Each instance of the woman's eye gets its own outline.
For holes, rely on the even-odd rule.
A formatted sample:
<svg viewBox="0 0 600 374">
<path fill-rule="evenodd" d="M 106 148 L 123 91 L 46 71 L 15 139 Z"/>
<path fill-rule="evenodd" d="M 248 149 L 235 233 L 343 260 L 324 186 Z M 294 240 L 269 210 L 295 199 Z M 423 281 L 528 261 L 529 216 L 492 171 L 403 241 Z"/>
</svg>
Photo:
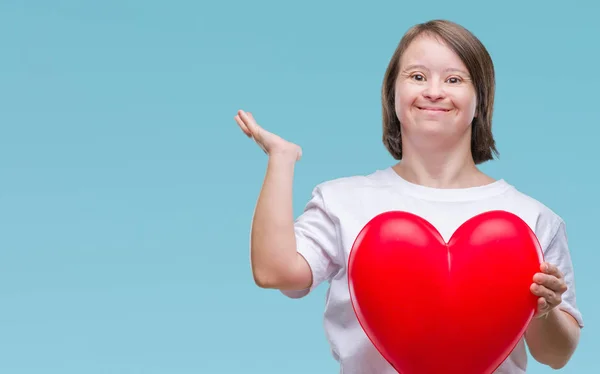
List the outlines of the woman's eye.
<svg viewBox="0 0 600 374">
<path fill-rule="evenodd" d="M 455 77 L 452 77 L 448 79 L 448 82 L 453 84 L 458 83 L 460 83 L 461 80 L 459 78 Z"/>
<path fill-rule="evenodd" d="M 423 81 L 424 79 L 424 77 L 420 74 L 415 74 L 414 76 L 413 74 L 413 79 L 414 79 L 418 81 Z"/>
</svg>

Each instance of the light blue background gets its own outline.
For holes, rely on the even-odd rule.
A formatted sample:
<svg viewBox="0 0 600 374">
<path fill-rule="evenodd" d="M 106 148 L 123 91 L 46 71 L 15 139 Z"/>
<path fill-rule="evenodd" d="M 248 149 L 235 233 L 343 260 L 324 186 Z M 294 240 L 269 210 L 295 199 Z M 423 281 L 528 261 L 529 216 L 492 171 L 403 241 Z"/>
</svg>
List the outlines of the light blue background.
<svg viewBox="0 0 600 374">
<path fill-rule="evenodd" d="M 386 65 L 404 31 L 415 23 L 443 17 L 463 24 L 481 38 L 494 58 L 498 83 L 494 128 L 501 158 L 482 167 L 495 178 L 503 178 L 552 208 L 566 220 L 576 272 L 578 302 L 587 323 L 579 349 L 564 373 L 593 373 L 597 371 L 599 317 L 598 286 L 598 162 L 600 62 L 598 6 L 571 0 L 558 7 L 547 2 L 484 3 L 479 1 L 378 2 L 182 1 L 2 1 L 0 11 L 0 373 L 36 373 L 337 373 L 321 327 L 325 285 L 303 300 L 292 300 L 254 286 L 250 272 L 248 243 L 250 222 L 266 166 L 266 156 L 239 129 L 232 118 L 240 107 L 253 112 L 263 126 L 302 146 L 305 155 L 296 168 L 294 214 L 300 214 L 315 184 L 336 177 L 365 173 L 393 164 L 381 143 L 380 87 Z M 530 374 L 553 372 L 530 360 Z"/>
</svg>

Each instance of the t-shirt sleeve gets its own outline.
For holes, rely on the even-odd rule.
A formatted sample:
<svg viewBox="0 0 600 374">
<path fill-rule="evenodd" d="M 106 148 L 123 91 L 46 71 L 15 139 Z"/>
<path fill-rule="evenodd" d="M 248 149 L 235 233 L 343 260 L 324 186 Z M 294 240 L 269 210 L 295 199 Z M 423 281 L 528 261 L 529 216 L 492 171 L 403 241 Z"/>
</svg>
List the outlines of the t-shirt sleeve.
<svg viewBox="0 0 600 374">
<path fill-rule="evenodd" d="M 311 287 L 307 289 L 294 291 L 286 290 L 280 291 L 285 295 L 291 298 L 297 298 L 304 297 L 322 283 L 329 280 L 340 268 L 338 264 L 339 246 L 337 226 L 327 210 L 322 190 L 320 186 L 316 186 L 312 193 L 312 196 L 301 215 L 295 221 L 294 227 L 295 233 L 297 251 L 305 258 L 311 269 L 313 281 Z"/>
<path fill-rule="evenodd" d="M 573 316 L 581 327 L 583 327 L 583 321 L 582 316 L 576 304 L 576 290 L 575 285 L 574 270 L 568 245 L 566 227 L 564 221 L 560 220 L 555 230 L 555 232 L 544 252 L 544 259 L 545 261 L 558 267 L 562 274 L 567 285 L 567 291 L 562 296 L 562 302 L 559 306 L 559 308 Z"/>
</svg>

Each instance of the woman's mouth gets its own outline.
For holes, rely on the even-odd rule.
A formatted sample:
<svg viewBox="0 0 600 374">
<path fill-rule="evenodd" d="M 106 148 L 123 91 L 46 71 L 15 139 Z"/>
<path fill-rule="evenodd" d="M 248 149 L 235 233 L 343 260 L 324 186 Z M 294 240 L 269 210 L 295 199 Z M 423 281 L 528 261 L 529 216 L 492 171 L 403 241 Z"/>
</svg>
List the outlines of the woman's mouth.
<svg viewBox="0 0 600 374">
<path fill-rule="evenodd" d="M 450 109 L 438 107 L 425 106 L 421 107 L 422 106 L 417 106 L 418 109 L 424 111 L 436 113 L 440 113 L 449 112 L 450 110 Z"/>
</svg>

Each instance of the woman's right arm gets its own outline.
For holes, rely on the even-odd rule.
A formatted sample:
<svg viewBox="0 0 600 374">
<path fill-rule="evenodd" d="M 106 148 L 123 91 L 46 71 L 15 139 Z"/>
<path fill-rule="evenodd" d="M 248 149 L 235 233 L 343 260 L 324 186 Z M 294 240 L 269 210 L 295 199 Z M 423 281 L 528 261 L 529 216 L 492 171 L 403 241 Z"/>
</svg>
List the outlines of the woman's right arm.
<svg viewBox="0 0 600 374">
<path fill-rule="evenodd" d="M 239 111 L 235 119 L 246 135 L 254 139 L 268 155 L 268 163 L 265 178 L 258 199 L 252 223 L 251 238 L 251 263 L 253 278 L 259 287 L 286 290 L 299 290 L 309 288 L 312 283 L 312 273 L 310 267 L 302 255 L 297 252 L 296 245 L 292 200 L 292 191 L 295 163 L 301 158 L 301 151 L 300 147 L 262 129 L 256 122 L 251 114 Z"/>
</svg>

